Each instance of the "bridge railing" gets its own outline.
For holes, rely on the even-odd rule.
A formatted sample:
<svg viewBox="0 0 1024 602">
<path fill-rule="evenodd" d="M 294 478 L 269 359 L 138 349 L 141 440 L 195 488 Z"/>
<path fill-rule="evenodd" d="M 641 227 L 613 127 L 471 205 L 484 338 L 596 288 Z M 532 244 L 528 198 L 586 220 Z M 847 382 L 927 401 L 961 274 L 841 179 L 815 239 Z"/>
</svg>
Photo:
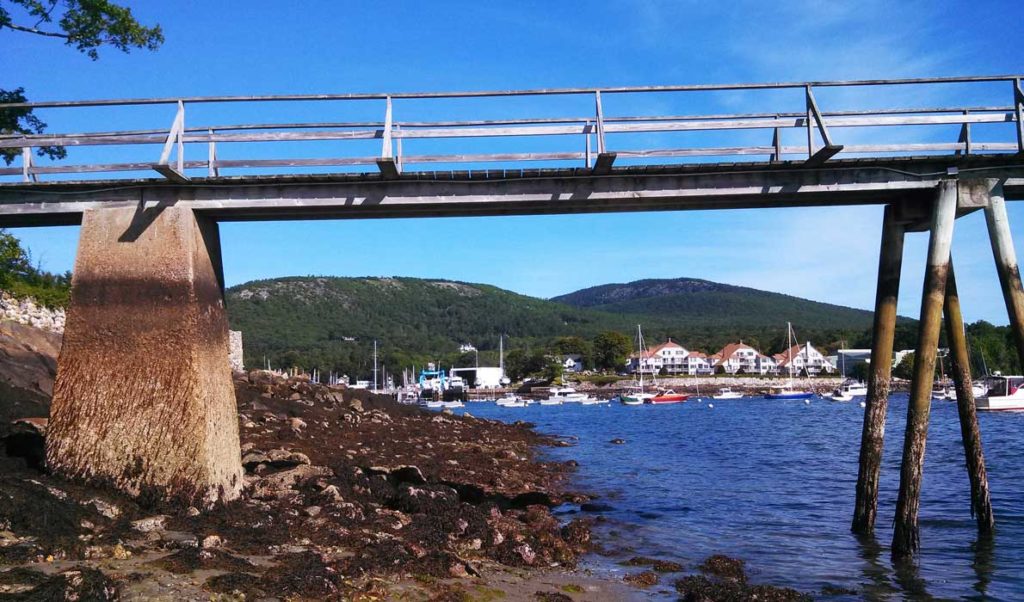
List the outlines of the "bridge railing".
<svg viewBox="0 0 1024 602">
<path fill-rule="evenodd" d="M 151 105 L 170 105 L 177 108 L 171 125 L 144 129 L 74 133 L 0 134 L 0 151 L 8 157 L 20 155 L 20 165 L 0 168 L 0 176 L 31 183 L 43 176 L 79 177 L 100 173 L 128 174 L 155 170 L 174 182 L 185 182 L 200 175 L 213 178 L 234 174 L 308 171 L 317 168 L 350 169 L 373 165 L 385 178 L 396 178 L 410 166 L 451 165 L 474 167 L 500 164 L 515 167 L 539 162 L 587 169 L 598 174 L 609 172 L 614 162 L 694 161 L 721 158 L 774 162 L 795 161 L 814 167 L 841 153 L 848 156 L 1001 153 L 1024 153 L 1024 96 L 1019 75 L 788 83 L 550 89 L 505 91 L 199 97 L 98 100 L 0 104 L 0 111 L 73 111 L 88 107 L 114 107 L 121 111 Z M 800 110 L 727 114 L 609 115 L 604 110 L 609 97 L 768 90 L 795 90 L 803 96 Z M 593 114 L 564 117 L 436 120 L 398 119 L 400 103 L 460 99 L 582 96 L 593 99 Z M 929 107 L 828 110 L 817 99 L 823 89 L 876 89 L 883 86 L 952 86 L 1005 85 L 1005 103 Z M 211 105 L 311 102 L 380 101 L 382 120 L 349 121 L 194 124 L 186 119 L 188 107 Z M 342 142 L 380 140 L 379 153 L 292 158 L 275 157 L 218 158 L 219 148 L 262 144 Z M 41 148 L 134 147 L 161 147 L 133 153 L 133 162 L 74 163 L 62 160 L 35 161 Z M 449 139 L 519 140 L 514 152 L 473 153 L 405 152 L 402 145 Z M 659 146 L 649 142 L 636 149 L 619 143 L 631 135 L 666 135 L 706 132 L 747 133 L 728 145 Z M 930 132 L 915 142 L 895 141 L 883 134 L 846 142 L 843 133 L 859 128 L 870 130 L 905 128 Z M 528 142 L 541 136 L 576 141 L 558 151 Z M 1000 128 L 982 141 L 972 138 L 972 126 Z M 790 143 L 794 129 L 806 137 L 797 144 Z M 936 139 L 934 126 L 948 126 Z M 944 138 L 952 126 L 957 134 Z M 752 135 L 764 142 L 750 144 Z"/>
</svg>

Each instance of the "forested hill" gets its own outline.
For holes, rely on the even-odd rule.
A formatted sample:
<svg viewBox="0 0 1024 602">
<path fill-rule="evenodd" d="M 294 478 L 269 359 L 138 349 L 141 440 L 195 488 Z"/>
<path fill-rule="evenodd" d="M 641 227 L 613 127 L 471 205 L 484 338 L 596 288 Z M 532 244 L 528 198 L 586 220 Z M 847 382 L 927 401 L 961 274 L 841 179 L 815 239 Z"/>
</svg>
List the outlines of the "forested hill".
<svg viewBox="0 0 1024 602">
<path fill-rule="evenodd" d="M 623 284 L 608 284 L 584 289 L 556 297 L 551 300 L 577 307 L 619 314 L 632 314 L 669 318 L 675 321 L 688 322 L 699 328 L 710 326 L 728 329 L 745 328 L 756 330 L 765 328 L 784 329 L 786 320 L 812 331 L 868 328 L 871 324 L 872 312 L 813 301 L 778 293 L 690 278 L 641 280 Z"/>
<path fill-rule="evenodd" d="M 450 360 L 462 343 L 470 343 L 483 350 L 497 350 L 499 334 L 505 333 L 522 346 L 572 333 L 588 337 L 608 328 L 628 331 L 631 319 L 577 308 L 522 295 L 487 285 L 409 278 L 288 277 L 279 279 L 256 281 L 230 288 L 226 294 L 230 325 L 244 333 L 246 365 L 259 365 L 266 354 L 276 366 L 296 362 L 304 366 L 349 366 L 345 370 L 358 373 L 365 362 L 367 347 L 376 338 L 392 366 L 422 364 L 428 360 Z"/>
<path fill-rule="evenodd" d="M 487 285 L 411 278 L 293 277 L 250 282 L 227 291 L 227 306 L 232 328 L 243 331 L 247 366 L 259 366 L 268 358 L 274 366 L 293 365 L 365 376 L 371 367 L 369 354 L 374 338 L 380 342 L 382 359 L 392 369 L 433 360 L 472 366 L 476 355 L 458 354 L 459 344 L 470 343 L 480 349 L 480 364 L 496 365 L 499 333 L 507 333 L 506 350 L 544 348 L 558 337 L 577 336 L 589 341 L 601 332 L 612 330 L 632 337 L 637 324 L 642 322 L 647 341 L 658 342 L 669 336 L 692 349 L 713 352 L 726 342 L 742 339 L 766 352 L 781 351 L 785 343 L 785 322 L 792 321 L 799 335 L 825 347 L 845 338 L 851 345 L 867 336 L 871 321 L 871 313 L 759 291 L 701 281 L 670 281 L 673 285 L 645 284 L 648 296 L 634 295 L 630 298 L 574 293 L 556 300 L 575 299 L 580 306 L 586 296 L 600 301 L 587 308 L 525 296 Z M 657 290 L 671 294 L 649 296 Z"/>
</svg>

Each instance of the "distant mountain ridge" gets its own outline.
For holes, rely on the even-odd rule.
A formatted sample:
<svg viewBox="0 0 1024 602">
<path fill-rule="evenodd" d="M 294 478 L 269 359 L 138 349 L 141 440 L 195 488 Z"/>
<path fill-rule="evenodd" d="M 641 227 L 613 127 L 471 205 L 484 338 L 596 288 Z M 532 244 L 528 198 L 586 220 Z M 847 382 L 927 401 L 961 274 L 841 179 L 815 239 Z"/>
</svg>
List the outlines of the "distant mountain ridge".
<svg viewBox="0 0 1024 602">
<path fill-rule="evenodd" d="M 646 279 L 625 283 L 616 283 L 600 285 L 579 290 L 552 298 L 550 300 L 580 307 L 591 307 L 659 296 L 688 293 L 727 291 L 748 291 L 754 293 L 764 293 L 764 291 L 692 278 L 678 278 L 674 279 Z"/>
<path fill-rule="evenodd" d="M 811 331 L 870 328 L 873 313 L 869 311 L 804 299 L 779 293 L 691 278 L 647 279 L 626 283 L 608 284 L 588 288 L 555 297 L 550 300 L 576 307 L 616 314 L 630 314 L 664 318 L 691 323 L 696 327 L 707 326 L 731 329 L 739 327 L 755 329 L 768 328 L 783 329 L 787 321 Z"/>
</svg>

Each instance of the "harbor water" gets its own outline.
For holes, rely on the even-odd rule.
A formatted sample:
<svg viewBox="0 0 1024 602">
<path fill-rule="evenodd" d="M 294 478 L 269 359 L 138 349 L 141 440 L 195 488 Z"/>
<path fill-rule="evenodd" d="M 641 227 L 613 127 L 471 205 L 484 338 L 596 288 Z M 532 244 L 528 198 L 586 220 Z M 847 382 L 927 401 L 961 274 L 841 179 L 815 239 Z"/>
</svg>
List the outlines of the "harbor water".
<svg viewBox="0 0 1024 602">
<path fill-rule="evenodd" d="M 858 402 L 837 403 L 815 397 L 810 403 L 749 398 L 740 400 L 705 400 L 665 406 L 579 405 L 503 408 L 490 403 L 472 403 L 462 410 L 479 417 L 533 422 L 541 432 L 577 438 L 574 446 L 545 451 L 552 460 L 576 460 L 580 464 L 573 487 L 600 495 L 596 539 L 600 550 L 587 559 L 585 567 L 614 579 L 639 570 L 619 564 L 633 555 L 681 562 L 691 573 L 707 555 L 724 554 L 745 560 L 751 582 L 793 587 L 821 599 L 850 600 L 950 599 L 1022 600 L 1024 592 L 1024 413 L 979 413 L 997 528 L 994 539 L 979 541 L 971 514 L 969 488 L 955 403 L 937 400 L 932 406 L 921 503 L 921 553 L 916 564 L 896 567 L 890 559 L 889 549 L 898 488 L 907 395 L 896 393 L 890 401 L 875 540 L 859 538 L 850 533 L 863 411 Z M 637 599 L 674 599 L 670 576 L 648 592 L 637 591 Z"/>
</svg>

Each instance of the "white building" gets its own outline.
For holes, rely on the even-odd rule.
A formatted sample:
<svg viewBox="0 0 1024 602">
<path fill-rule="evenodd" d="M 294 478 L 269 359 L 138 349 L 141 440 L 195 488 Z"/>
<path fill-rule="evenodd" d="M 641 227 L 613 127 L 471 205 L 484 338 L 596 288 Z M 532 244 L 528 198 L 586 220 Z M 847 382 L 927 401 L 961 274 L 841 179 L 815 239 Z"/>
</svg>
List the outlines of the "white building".
<svg viewBox="0 0 1024 602">
<path fill-rule="evenodd" d="M 711 356 L 713 369 L 716 370 L 720 367 L 724 372 L 731 374 L 774 374 L 778 371 L 777 360 L 764 355 L 741 341 L 737 343 L 730 343 L 717 353 Z"/>
<path fill-rule="evenodd" d="M 564 371 L 567 372 L 578 373 L 584 371 L 583 359 L 581 355 L 577 354 L 570 354 L 562 357 L 561 361 Z"/>
<path fill-rule="evenodd" d="M 690 351 L 685 358 L 685 366 L 684 373 L 691 376 L 706 375 L 711 375 L 714 371 L 714 367 L 713 362 L 708 355 L 698 351 Z"/>
<path fill-rule="evenodd" d="M 796 345 L 790 349 L 775 355 L 779 372 L 785 374 L 790 373 L 790 366 L 791 362 L 793 375 L 802 374 L 805 370 L 808 376 L 813 376 L 823 373 L 830 374 L 836 371 L 835 366 L 820 352 L 809 343 L 801 345 Z"/>
</svg>

